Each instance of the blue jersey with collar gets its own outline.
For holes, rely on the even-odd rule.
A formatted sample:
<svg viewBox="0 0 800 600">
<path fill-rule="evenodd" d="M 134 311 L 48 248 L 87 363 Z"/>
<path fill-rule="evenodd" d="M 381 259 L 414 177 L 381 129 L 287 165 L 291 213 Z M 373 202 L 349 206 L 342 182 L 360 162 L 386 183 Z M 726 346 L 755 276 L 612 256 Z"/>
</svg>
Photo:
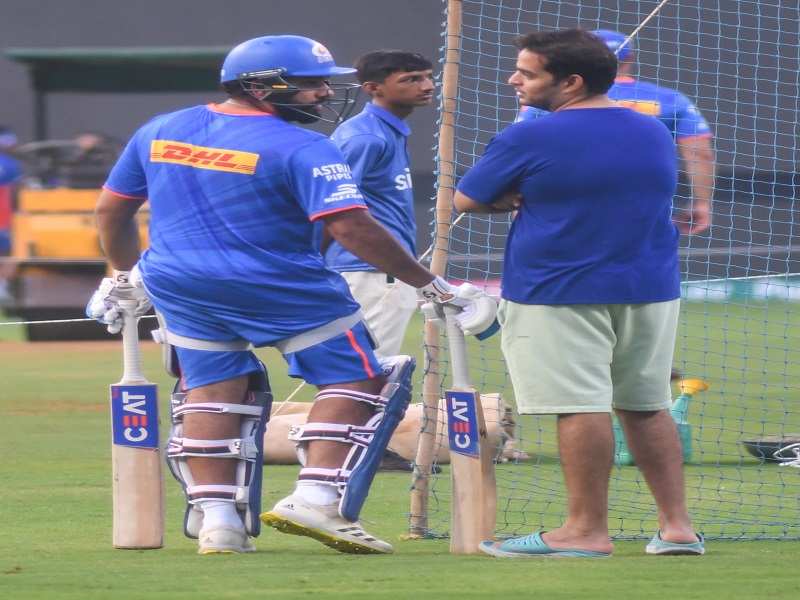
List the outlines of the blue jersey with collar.
<svg viewBox="0 0 800 600">
<path fill-rule="evenodd" d="M 607 95 L 620 105 L 656 118 L 666 126 L 676 141 L 689 138 L 711 136 L 712 132 L 707 122 L 691 100 L 686 96 L 676 90 L 624 76 L 616 79 Z M 530 107 L 522 107 L 517 120 L 524 122 L 550 113 Z"/>
<path fill-rule="evenodd" d="M 457 190 L 475 201 L 488 204 L 506 192 L 518 189 L 524 199 L 508 234 L 502 278 L 502 297 L 516 303 L 551 305 L 661 302 L 679 298 L 678 231 L 670 218 L 671 204 L 677 183 L 677 161 L 675 145 L 668 131 L 658 121 L 622 107 L 620 108 L 569 109 L 511 126 L 491 140 L 482 158 L 462 177 Z"/>
<path fill-rule="evenodd" d="M 358 307 L 341 275 L 326 268 L 314 242 L 314 221 L 327 214 L 341 210 L 367 209 L 340 150 L 324 135 L 297 127 L 275 116 L 255 111 L 245 114 L 227 113 L 215 105 L 199 106 L 156 117 L 136 132 L 109 176 L 105 188 L 118 195 L 149 200 L 151 215 L 149 228 L 150 246 L 139 261 L 145 283 L 155 297 L 185 299 L 227 311 L 243 319 L 265 319 L 273 321 L 276 341 L 354 313 Z"/>
<path fill-rule="evenodd" d="M 410 172 L 410 163 L 406 143 L 410 130 L 406 122 L 372 103 L 367 103 L 362 112 L 340 125 L 331 137 L 341 149 L 350 167 L 354 179 L 359 186 L 370 212 L 374 218 L 387 228 L 412 256 L 416 256 L 416 225 L 412 182 Z M 334 240 L 326 250 L 325 261 L 329 267 L 339 272 L 375 270 L 373 266 L 352 255 Z"/>
</svg>

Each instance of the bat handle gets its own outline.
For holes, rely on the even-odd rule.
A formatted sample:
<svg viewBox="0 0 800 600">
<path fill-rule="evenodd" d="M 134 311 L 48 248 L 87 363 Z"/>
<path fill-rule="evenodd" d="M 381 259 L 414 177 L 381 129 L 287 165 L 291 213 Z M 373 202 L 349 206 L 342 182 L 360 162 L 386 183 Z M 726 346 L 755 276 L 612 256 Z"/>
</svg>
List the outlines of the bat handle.
<svg viewBox="0 0 800 600">
<path fill-rule="evenodd" d="M 138 334 L 138 317 L 134 316 L 139 303 L 135 300 L 119 300 L 118 303 L 122 311 L 123 325 L 122 333 L 123 343 L 123 364 L 124 368 L 122 382 L 145 382 L 142 368 Z"/>
<path fill-rule="evenodd" d="M 468 388 L 472 387 L 466 347 L 465 334 L 458 326 L 455 320 L 456 315 L 461 311 L 460 307 L 445 304 L 443 308 L 447 325 L 447 333 L 452 367 L 453 387 L 458 388 Z"/>
</svg>

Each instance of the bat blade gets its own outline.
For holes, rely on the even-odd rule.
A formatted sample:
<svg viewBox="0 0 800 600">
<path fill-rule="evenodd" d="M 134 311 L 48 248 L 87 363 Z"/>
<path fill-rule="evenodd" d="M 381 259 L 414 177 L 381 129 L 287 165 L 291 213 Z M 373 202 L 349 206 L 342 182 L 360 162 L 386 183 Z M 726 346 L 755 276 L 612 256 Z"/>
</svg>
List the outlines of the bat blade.
<svg viewBox="0 0 800 600">
<path fill-rule="evenodd" d="M 145 549 L 160 548 L 164 546 L 164 514 L 163 465 L 160 448 L 157 385 L 148 383 L 135 384 L 117 384 L 111 386 L 113 504 L 113 544 L 115 548 Z"/>
<path fill-rule="evenodd" d="M 451 514 L 451 553 L 460 554 L 479 553 L 479 542 L 493 540 L 497 502 L 493 450 L 488 439 L 480 396 L 472 385 L 464 332 L 455 323 L 455 316 L 460 309 L 446 304 L 444 308 L 447 326 L 449 347 L 453 376 L 452 386 L 445 394 L 446 398 L 451 467 L 452 493 Z"/>
<path fill-rule="evenodd" d="M 489 442 L 479 393 L 471 388 L 447 390 L 446 399 L 452 482 L 451 533 L 450 552 L 457 554 L 477 553 L 479 542 L 493 540 L 496 515 L 496 483 L 493 458 L 493 450 Z"/>
<path fill-rule="evenodd" d="M 122 549 L 155 549 L 164 547 L 165 513 L 165 495 L 162 453 L 161 448 L 157 385 L 146 381 L 142 373 L 137 322 L 134 312 L 137 302 L 119 301 L 124 315 L 123 340 L 124 373 L 121 382 L 110 386 L 112 451 L 113 546 Z"/>
</svg>

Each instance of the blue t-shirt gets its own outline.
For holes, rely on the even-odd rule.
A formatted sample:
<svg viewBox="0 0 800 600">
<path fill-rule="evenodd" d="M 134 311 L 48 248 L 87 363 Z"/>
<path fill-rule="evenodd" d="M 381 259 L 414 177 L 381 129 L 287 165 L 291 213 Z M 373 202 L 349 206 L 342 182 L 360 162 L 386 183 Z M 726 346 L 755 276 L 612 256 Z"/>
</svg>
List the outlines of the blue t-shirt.
<svg viewBox="0 0 800 600">
<path fill-rule="evenodd" d="M 416 227 L 413 192 L 406 138 L 411 134 L 406 122 L 372 103 L 367 103 L 362 112 L 339 126 L 331 137 L 341 149 L 350 167 L 354 179 L 359 186 L 370 212 L 374 218 L 387 228 L 412 256 L 416 256 Z M 373 266 L 352 255 L 334 240 L 326 250 L 325 261 L 329 267 L 339 272 L 375 270 Z"/>
<path fill-rule="evenodd" d="M 607 95 L 620 105 L 656 118 L 666 126 L 676 141 L 694 137 L 706 137 L 712 135 L 710 127 L 700 112 L 689 98 L 676 90 L 633 79 L 629 77 L 617 77 Z M 549 113 L 530 107 L 522 107 L 517 121 L 531 120 Z"/>
<path fill-rule="evenodd" d="M 22 171 L 19 161 L 15 158 L 7 154 L 0 153 L 0 185 L 14 184 L 22 178 Z"/>
<path fill-rule="evenodd" d="M 358 309 L 342 276 L 327 268 L 313 241 L 314 221 L 327 214 L 344 210 L 367 209 L 340 150 L 325 135 L 294 126 L 267 113 L 229 114 L 210 104 L 156 117 L 136 132 L 109 176 L 105 188 L 119 195 L 149 200 L 151 213 L 149 230 L 150 244 L 139 262 L 144 281 L 155 296 L 217 307 L 244 320 L 255 318 L 274 322 L 275 340 L 283 339 L 351 314 Z"/>
<path fill-rule="evenodd" d="M 457 190 L 478 202 L 489 203 L 507 191 L 518 190 L 525 197 L 508 234 L 502 280 L 502 297 L 515 303 L 544 305 L 659 302 L 679 298 L 678 231 L 670 217 L 671 202 L 677 185 L 677 160 L 674 141 L 660 122 L 625 108 L 565 109 L 506 129 L 491 141 L 480 161 L 462 177 Z"/>
</svg>

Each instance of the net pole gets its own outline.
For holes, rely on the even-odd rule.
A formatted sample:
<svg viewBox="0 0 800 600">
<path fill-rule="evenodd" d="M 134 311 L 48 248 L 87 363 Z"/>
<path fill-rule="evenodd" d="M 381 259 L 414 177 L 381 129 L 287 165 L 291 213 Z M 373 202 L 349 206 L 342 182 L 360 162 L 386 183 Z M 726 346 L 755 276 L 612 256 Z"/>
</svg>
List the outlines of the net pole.
<svg viewBox="0 0 800 600">
<path fill-rule="evenodd" d="M 457 102 L 462 6 L 461 0 L 448 0 L 445 43 L 445 60 L 442 83 L 441 119 L 439 129 L 438 164 L 436 203 L 436 234 L 433 246 L 430 270 L 444 277 L 447 263 L 453 205 L 453 194 L 455 177 L 454 144 L 455 115 Z M 440 329 L 426 321 L 424 332 L 425 353 L 423 383 L 423 416 L 414 468 L 411 501 L 410 532 L 412 536 L 425 536 L 428 532 L 429 481 L 432 471 L 438 428 L 438 417 L 441 383 L 440 363 L 439 359 L 441 338 Z"/>
<path fill-rule="evenodd" d="M 652 18 L 656 16 L 661 9 L 669 0 L 662 0 L 656 7 L 639 25 L 620 45 L 614 53 L 618 55 L 621 50 L 626 46 L 629 45 L 639 32 Z"/>
</svg>

